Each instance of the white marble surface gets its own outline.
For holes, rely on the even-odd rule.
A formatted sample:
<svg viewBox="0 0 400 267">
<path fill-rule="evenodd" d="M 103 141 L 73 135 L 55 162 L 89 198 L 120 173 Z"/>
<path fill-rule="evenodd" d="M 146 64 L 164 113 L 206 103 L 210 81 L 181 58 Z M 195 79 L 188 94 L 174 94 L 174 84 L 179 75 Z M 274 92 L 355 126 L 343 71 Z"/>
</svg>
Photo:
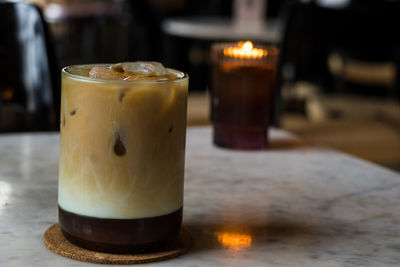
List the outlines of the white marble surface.
<svg viewBox="0 0 400 267">
<path fill-rule="evenodd" d="M 272 150 L 260 152 L 240 152 L 216 148 L 211 145 L 211 131 L 207 128 L 192 128 L 188 132 L 185 190 L 184 226 L 194 238 L 192 249 L 185 255 L 167 261 L 145 265 L 150 266 L 338 266 L 400 266 L 400 174 L 331 150 L 305 146 L 282 131 L 272 130 Z M 46 228 L 57 221 L 57 190 L 58 134 L 18 134 L 14 135 L 0 135 L 0 267 L 29 266 L 94 266 L 59 256 L 47 250 L 42 241 L 42 235 Z"/>
</svg>

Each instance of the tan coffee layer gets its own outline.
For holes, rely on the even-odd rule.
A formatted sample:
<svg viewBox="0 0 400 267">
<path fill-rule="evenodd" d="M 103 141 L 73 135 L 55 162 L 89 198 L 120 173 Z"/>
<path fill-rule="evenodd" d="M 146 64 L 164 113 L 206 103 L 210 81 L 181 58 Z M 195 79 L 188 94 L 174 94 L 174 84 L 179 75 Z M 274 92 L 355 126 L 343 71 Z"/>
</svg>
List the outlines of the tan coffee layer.
<svg viewBox="0 0 400 267">
<path fill-rule="evenodd" d="M 163 83 L 125 84 L 110 82 L 93 82 L 83 81 L 63 75 L 60 138 L 59 192 L 58 197 L 59 205 L 67 211 L 82 215 L 100 218 L 130 219 L 151 217 L 164 215 L 179 209 L 183 202 L 183 185 L 185 150 L 187 80 Z"/>
<path fill-rule="evenodd" d="M 148 253 L 132 254 L 116 254 L 93 251 L 78 247 L 67 240 L 62 233 L 60 225 L 58 223 L 49 227 L 44 234 L 44 242 L 47 248 L 55 253 L 65 257 L 84 262 L 88 262 L 102 264 L 138 264 L 166 260 L 184 254 L 188 249 L 188 240 L 186 234 L 181 234 L 177 240 L 167 246 L 161 248 L 156 251 Z"/>
</svg>

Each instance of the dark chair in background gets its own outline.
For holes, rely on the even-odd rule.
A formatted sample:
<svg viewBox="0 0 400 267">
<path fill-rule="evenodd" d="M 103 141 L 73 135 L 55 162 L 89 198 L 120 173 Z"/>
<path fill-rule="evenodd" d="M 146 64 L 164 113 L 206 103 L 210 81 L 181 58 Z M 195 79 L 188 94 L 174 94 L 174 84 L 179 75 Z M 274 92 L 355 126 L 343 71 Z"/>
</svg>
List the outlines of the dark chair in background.
<svg viewBox="0 0 400 267">
<path fill-rule="evenodd" d="M 357 0 L 339 1 L 296 1 L 288 2 L 285 22 L 286 22 L 281 49 L 278 79 L 278 99 L 283 92 L 284 107 L 278 106 L 275 113 L 280 114 L 284 111 L 306 114 L 308 118 L 323 118 L 340 116 L 340 111 L 326 111 L 319 97 L 322 93 L 326 96 L 351 96 L 365 99 L 400 100 L 400 35 L 396 34 L 393 30 L 398 23 L 398 14 L 400 10 L 400 1 Z"/>
<path fill-rule="evenodd" d="M 57 130 L 58 126 L 60 95 L 59 70 L 56 65 L 47 28 L 40 10 L 35 6 L 25 2 L 7 2 L 0 2 L 0 43 L 0 132 L 37 131 Z"/>
<path fill-rule="evenodd" d="M 399 98 L 399 91 L 400 85 L 398 76 L 390 81 L 381 85 L 368 79 L 368 73 L 364 74 L 363 71 L 369 67 L 390 62 L 400 70 L 400 36 L 393 31 L 398 24 L 398 14 L 400 10 L 400 1 L 357 0 L 339 1 L 342 5 L 335 5 L 336 1 L 330 2 L 313 0 L 315 1 L 294 1 L 289 5 L 283 42 L 281 46 L 281 76 L 282 82 L 292 82 L 302 80 L 315 83 L 326 93 L 352 93 L 364 95 Z M 358 62 L 351 67 L 365 64 L 362 68 L 354 71 L 362 74 L 356 78 L 346 74 L 344 68 L 349 67 L 344 65 L 349 62 Z M 339 60 L 338 69 L 334 70 L 333 64 L 329 64 L 332 54 Z"/>
<path fill-rule="evenodd" d="M 329 12 L 332 19 L 330 27 L 332 30 L 332 42 L 331 51 L 336 52 L 342 62 L 344 69 L 340 72 L 334 75 L 335 80 L 339 80 L 334 91 L 341 91 L 379 97 L 390 98 L 400 100 L 400 35 L 396 33 L 395 29 L 399 26 L 400 1 L 380 0 L 352 0 L 347 7 L 342 10 L 330 10 L 328 9 L 324 12 Z M 352 75 L 346 71 L 350 68 L 352 68 L 361 73 L 359 75 Z M 363 68 L 357 68 L 360 64 Z M 362 71 L 365 67 L 366 71 Z"/>
</svg>

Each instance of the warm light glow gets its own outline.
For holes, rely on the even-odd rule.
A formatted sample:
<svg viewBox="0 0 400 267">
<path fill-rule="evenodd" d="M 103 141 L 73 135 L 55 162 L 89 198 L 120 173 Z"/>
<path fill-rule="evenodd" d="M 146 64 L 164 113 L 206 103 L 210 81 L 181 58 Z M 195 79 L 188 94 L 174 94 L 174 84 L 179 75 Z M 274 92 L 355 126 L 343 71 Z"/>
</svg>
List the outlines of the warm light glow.
<svg viewBox="0 0 400 267">
<path fill-rule="evenodd" d="M 242 47 L 244 51 L 245 50 L 247 52 L 251 51 L 253 49 L 253 45 L 252 42 L 248 41 L 246 41 L 243 45 Z"/>
<path fill-rule="evenodd" d="M 7 88 L 4 90 L 0 91 L 0 98 L 4 100 L 8 100 L 12 99 L 13 95 L 14 92 L 13 92 L 12 88 Z"/>
<path fill-rule="evenodd" d="M 250 246 L 252 242 L 252 239 L 251 235 L 246 234 L 242 234 L 225 232 L 217 232 L 216 234 L 218 238 L 218 241 L 223 245 L 235 250 L 239 250 Z"/>
<path fill-rule="evenodd" d="M 245 42 L 238 42 L 237 46 L 235 47 L 228 47 L 224 48 L 224 54 L 225 56 L 229 56 L 237 58 L 237 57 L 242 58 L 248 58 L 253 59 L 260 58 L 267 55 L 267 50 L 260 49 L 258 48 L 254 48 L 253 44 L 250 40 Z"/>
</svg>

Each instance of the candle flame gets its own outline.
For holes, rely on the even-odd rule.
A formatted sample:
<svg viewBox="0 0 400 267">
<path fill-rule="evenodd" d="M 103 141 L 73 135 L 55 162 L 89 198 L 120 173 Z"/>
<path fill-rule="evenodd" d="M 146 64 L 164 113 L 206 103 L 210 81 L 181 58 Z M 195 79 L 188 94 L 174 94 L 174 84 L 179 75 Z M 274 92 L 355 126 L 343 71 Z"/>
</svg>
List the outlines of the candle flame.
<svg viewBox="0 0 400 267">
<path fill-rule="evenodd" d="M 234 57 L 255 59 L 260 58 L 267 55 L 267 50 L 256 48 L 254 48 L 253 44 L 250 40 L 245 42 L 238 42 L 237 46 L 235 47 L 228 47 L 224 48 L 224 55 Z"/>
<path fill-rule="evenodd" d="M 247 52 L 251 51 L 253 49 L 253 45 L 251 41 L 246 41 L 242 46 L 243 50 Z"/>
</svg>

